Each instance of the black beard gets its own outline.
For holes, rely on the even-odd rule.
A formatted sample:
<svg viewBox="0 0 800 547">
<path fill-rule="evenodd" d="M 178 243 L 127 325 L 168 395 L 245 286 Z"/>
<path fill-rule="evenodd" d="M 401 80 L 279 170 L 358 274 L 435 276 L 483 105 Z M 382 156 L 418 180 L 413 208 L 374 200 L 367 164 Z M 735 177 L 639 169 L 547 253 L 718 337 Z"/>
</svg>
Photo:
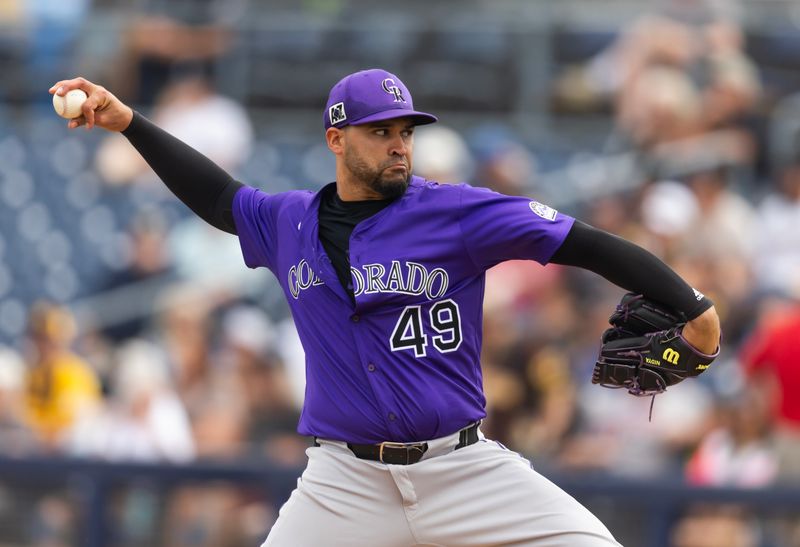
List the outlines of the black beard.
<svg viewBox="0 0 800 547">
<path fill-rule="evenodd" d="M 387 181 L 380 175 L 379 175 L 368 182 L 368 186 L 377 193 L 382 196 L 383 199 L 395 199 L 401 197 L 406 191 L 409 184 L 410 174 L 400 181 L 397 180 Z"/>
<path fill-rule="evenodd" d="M 373 191 L 380 195 L 384 199 L 395 199 L 401 197 L 407 190 L 411 176 L 409 168 L 406 176 L 401 179 L 396 179 L 388 180 L 384 178 L 384 170 L 375 171 L 371 169 L 357 156 L 345 154 L 345 160 L 350 171 L 364 184 Z"/>
</svg>

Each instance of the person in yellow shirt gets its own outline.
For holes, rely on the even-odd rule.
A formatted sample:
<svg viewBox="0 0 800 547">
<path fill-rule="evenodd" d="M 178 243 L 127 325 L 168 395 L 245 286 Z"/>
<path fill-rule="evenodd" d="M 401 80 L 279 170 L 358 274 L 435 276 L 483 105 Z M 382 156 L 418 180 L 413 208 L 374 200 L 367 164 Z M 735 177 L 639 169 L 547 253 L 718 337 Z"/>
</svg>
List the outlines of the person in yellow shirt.
<svg viewBox="0 0 800 547">
<path fill-rule="evenodd" d="M 74 318 L 66 309 L 46 303 L 37 303 L 31 310 L 29 318 L 29 332 L 31 344 L 31 352 L 25 386 L 25 415 L 28 423 L 46 448 L 56 448 L 63 433 L 69 429 L 83 413 L 96 407 L 101 399 L 100 381 L 90 365 L 69 349 L 76 332 Z"/>
</svg>

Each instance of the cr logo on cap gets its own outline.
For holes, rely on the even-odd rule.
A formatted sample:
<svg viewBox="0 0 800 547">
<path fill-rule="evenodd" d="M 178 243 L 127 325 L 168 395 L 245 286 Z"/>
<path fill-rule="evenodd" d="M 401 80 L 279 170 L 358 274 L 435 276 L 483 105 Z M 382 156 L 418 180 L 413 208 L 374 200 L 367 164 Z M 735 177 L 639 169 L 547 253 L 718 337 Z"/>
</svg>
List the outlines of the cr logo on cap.
<svg viewBox="0 0 800 547">
<path fill-rule="evenodd" d="M 395 81 L 391 78 L 385 78 L 382 83 L 382 87 L 385 92 L 394 95 L 394 102 L 406 102 L 403 96 L 401 89 L 396 85 Z"/>
</svg>

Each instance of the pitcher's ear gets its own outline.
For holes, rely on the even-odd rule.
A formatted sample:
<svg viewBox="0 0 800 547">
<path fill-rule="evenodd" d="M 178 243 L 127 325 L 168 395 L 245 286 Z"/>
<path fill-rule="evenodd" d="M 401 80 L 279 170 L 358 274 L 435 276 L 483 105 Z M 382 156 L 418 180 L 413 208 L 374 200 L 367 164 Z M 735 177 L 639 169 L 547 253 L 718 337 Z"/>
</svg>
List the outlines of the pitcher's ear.
<svg viewBox="0 0 800 547">
<path fill-rule="evenodd" d="M 326 130 L 326 141 L 329 149 L 335 154 L 339 155 L 343 153 L 345 142 L 345 131 L 339 128 L 331 127 Z"/>
</svg>

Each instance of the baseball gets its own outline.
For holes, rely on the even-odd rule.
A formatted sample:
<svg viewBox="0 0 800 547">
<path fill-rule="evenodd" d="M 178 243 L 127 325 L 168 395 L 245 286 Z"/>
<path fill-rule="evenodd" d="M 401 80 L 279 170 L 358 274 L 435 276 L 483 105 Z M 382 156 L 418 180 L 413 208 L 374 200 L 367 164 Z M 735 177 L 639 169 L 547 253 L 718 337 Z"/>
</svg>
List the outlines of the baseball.
<svg viewBox="0 0 800 547">
<path fill-rule="evenodd" d="M 83 103 L 87 98 L 87 94 L 82 89 L 74 89 L 69 91 L 63 96 L 56 94 L 53 95 L 53 105 L 57 114 L 63 118 L 70 119 L 76 118 L 82 115 L 81 107 Z"/>
</svg>

